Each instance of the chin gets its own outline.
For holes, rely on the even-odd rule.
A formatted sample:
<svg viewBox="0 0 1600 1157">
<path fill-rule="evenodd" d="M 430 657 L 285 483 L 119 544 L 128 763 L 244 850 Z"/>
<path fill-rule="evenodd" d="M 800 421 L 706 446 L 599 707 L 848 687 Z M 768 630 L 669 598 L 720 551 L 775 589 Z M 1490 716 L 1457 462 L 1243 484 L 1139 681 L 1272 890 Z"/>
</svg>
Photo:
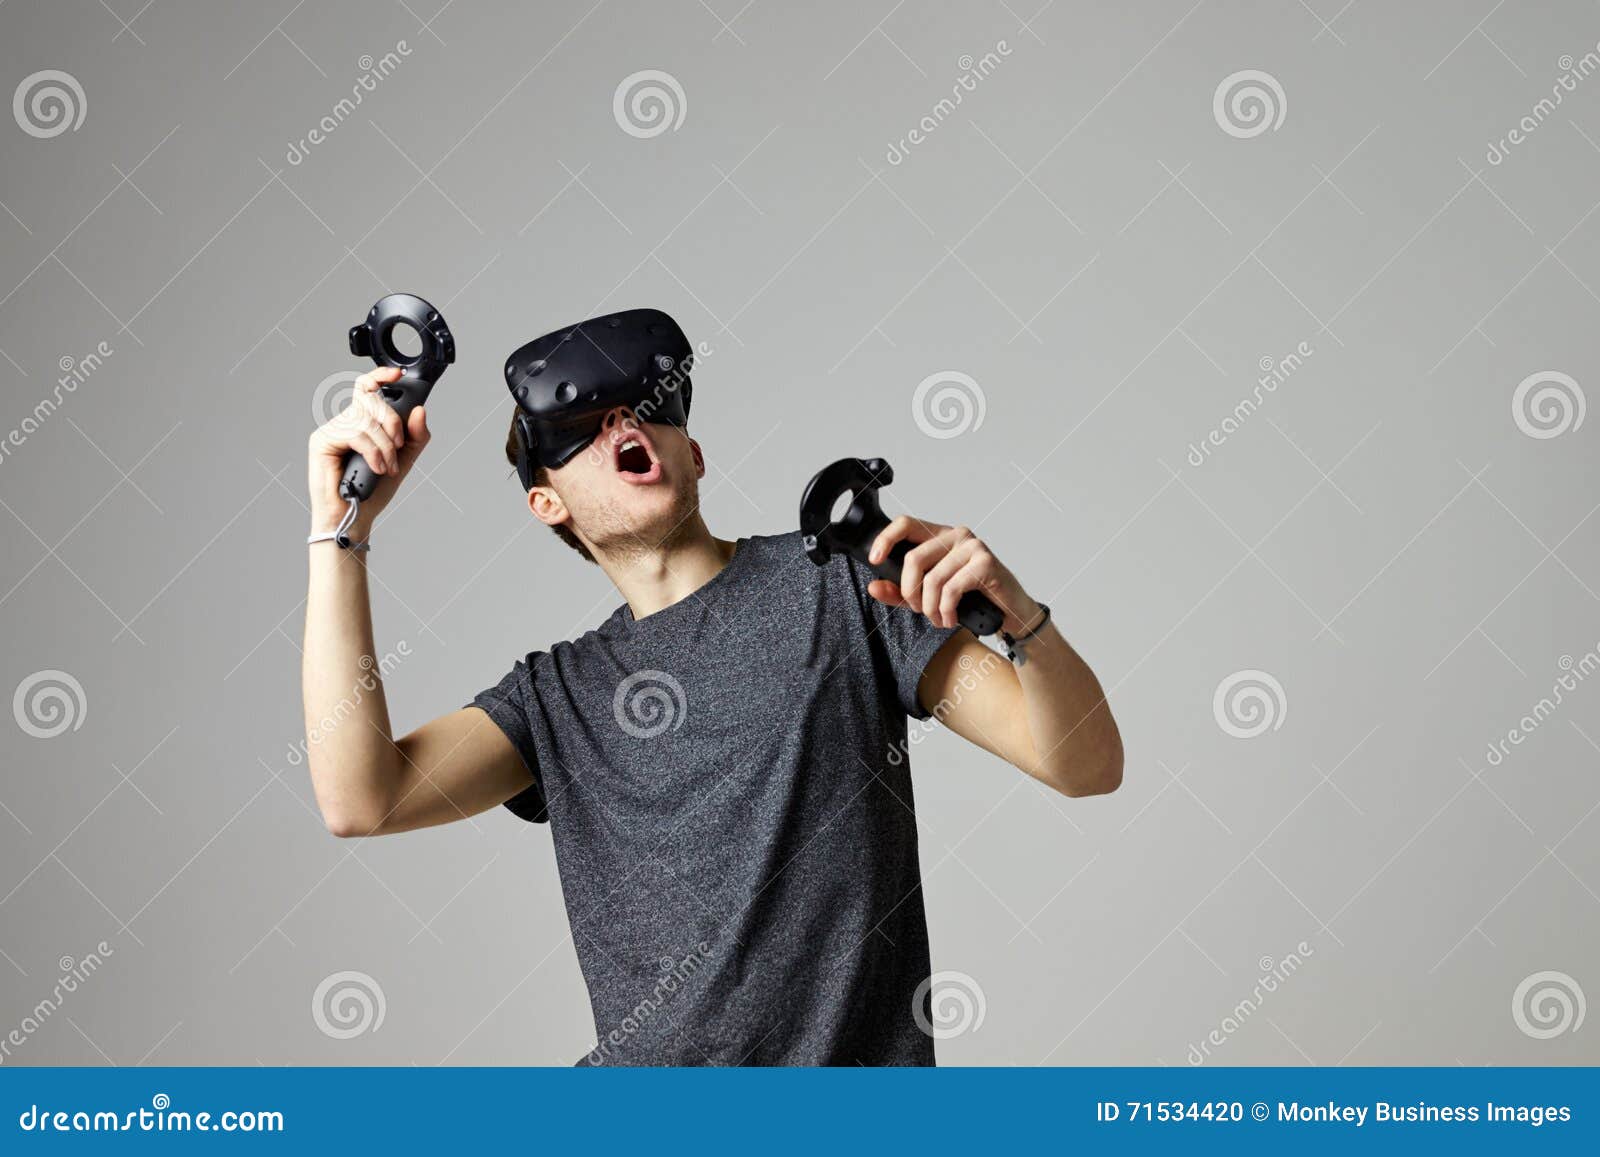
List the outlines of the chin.
<svg viewBox="0 0 1600 1157">
<path fill-rule="evenodd" d="M 642 547 L 653 548 L 667 544 L 691 530 L 695 523 L 693 516 L 698 506 L 697 488 L 691 486 L 685 492 L 666 484 L 646 487 L 629 486 L 592 524 L 607 527 L 605 531 L 591 539 L 596 548 L 605 552 L 635 553 Z M 591 521 L 580 516 L 579 521 L 588 525 Z"/>
</svg>

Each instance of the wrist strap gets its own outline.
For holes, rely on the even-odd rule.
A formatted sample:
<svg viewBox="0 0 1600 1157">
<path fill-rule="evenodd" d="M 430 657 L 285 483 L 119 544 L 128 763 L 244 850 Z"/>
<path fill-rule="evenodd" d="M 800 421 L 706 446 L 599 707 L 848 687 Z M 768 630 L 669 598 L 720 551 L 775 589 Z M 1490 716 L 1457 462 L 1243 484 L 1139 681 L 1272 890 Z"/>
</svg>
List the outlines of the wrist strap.
<svg viewBox="0 0 1600 1157">
<path fill-rule="evenodd" d="M 357 543 L 350 539 L 348 532 L 358 515 L 360 500 L 352 496 L 348 501 L 348 507 L 338 526 L 333 531 L 309 535 L 306 541 L 308 545 L 326 541 L 332 541 L 342 548 L 357 553 L 368 551 L 371 543 L 365 541 Z"/>
<path fill-rule="evenodd" d="M 1015 637 L 1003 630 L 999 633 L 1006 646 L 1006 657 L 1019 667 L 1025 664 L 1026 660 L 1025 652 L 1022 646 L 1036 638 L 1040 631 L 1051 621 L 1051 611 L 1048 604 L 1040 603 L 1041 614 L 1037 623 L 1020 636 Z"/>
</svg>

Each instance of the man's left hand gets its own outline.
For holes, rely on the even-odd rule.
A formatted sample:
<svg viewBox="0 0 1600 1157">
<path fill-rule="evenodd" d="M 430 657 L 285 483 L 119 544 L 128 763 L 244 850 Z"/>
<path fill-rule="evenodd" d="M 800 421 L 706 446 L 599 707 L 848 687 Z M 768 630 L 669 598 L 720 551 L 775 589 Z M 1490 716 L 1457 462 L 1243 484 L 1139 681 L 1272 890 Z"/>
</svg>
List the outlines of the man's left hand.
<svg viewBox="0 0 1600 1157">
<path fill-rule="evenodd" d="M 936 626 L 948 628 L 958 626 L 957 605 L 967 590 L 979 590 L 1004 612 L 1003 630 L 1014 635 L 1024 632 L 1039 617 L 1040 605 L 1026 593 L 1010 570 L 996 558 L 988 546 L 969 528 L 947 526 L 904 515 L 894 518 L 874 541 L 868 555 L 874 565 L 885 559 L 897 542 L 905 541 L 914 545 L 905 557 L 899 584 L 876 578 L 868 586 L 869 595 L 888 606 L 904 605 L 925 615 Z"/>
</svg>

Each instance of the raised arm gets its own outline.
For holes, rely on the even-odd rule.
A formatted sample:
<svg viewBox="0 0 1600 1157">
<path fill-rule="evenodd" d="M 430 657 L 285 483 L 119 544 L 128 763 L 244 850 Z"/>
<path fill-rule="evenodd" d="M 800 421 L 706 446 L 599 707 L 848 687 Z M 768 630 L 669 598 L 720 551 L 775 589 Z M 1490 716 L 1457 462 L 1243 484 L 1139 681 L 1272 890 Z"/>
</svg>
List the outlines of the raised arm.
<svg viewBox="0 0 1600 1157">
<path fill-rule="evenodd" d="M 929 661 L 918 687 L 921 706 L 959 734 L 1069 797 L 1113 792 L 1122 781 L 1123 751 L 1120 734 L 1097 678 L 1051 622 L 1024 645 L 1025 663 L 1015 668 L 965 631 L 953 636 Z M 957 625 L 956 606 L 966 590 L 981 590 L 1006 614 L 1003 630 L 1020 637 L 1043 618 L 1043 609 L 974 533 L 963 527 L 949 527 L 901 516 L 884 529 L 873 545 L 871 557 L 880 561 L 901 538 L 917 544 L 906 557 L 899 586 L 880 579 L 871 584 L 868 591 L 885 604 L 909 606 L 943 628 Z"/>
<path fill-rule="evenodd" d="M 512 744 L 482 710 L 469 707 L 447 714 L 396 740 L 391 729 L 382 679 L 384 665 L 374 644 L 367 580 L 368 556 L 326 541 L 311 544 L 302 677 L 308 763 L 318 804 L 330 832 L 343 837 L 385 834 L 449 822 L 496 807 L 531 784 L 532 778 Z M 310 436 L 308 477 L 313 534 L 333 530 L 345 511 L 337 486 L 345 453 L 352 449 L 362 454 L 382 480 L 349 533 L 355 541 L 365 541 L 374 520 L 429 440 L 424 408 L 417 408 L 405 426 L 378 394 L 378 387 L 400 375 L 398 370 L 378 369 L 360 378 L 350 406 Z"/>
</svg>

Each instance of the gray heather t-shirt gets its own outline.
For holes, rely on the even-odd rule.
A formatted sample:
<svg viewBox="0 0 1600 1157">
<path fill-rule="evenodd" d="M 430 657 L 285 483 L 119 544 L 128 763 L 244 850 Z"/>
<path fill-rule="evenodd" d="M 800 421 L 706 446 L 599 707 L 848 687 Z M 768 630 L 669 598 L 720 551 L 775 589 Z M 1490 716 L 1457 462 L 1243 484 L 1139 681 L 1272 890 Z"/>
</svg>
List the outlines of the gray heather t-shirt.
<svg viewBox="0 0 1600 1157">
<path fill-rule="evenodd" d="M 905 609 L 884 607 L 866 593 L 869 571 L 846 557 L 815 567 L 794 534 L 743 539 L 725 568 L 692 595 L 637 622 L 625 604 L 594 631 L 529 656 L 475 701 L 512 740 L 537 782 L 506 805 L 524 819 L 551 824 L 565 902 L 595 1019 L 598 1045 L 581 1064 L 725 1064 L 932 1065 L 932 1039 L 918 1028 L 912 1004 L 930 969 L 906 739 L 906 717 L 924 718 L 916 687 L 927 662 L 952 633 Z"/>
</svg>

